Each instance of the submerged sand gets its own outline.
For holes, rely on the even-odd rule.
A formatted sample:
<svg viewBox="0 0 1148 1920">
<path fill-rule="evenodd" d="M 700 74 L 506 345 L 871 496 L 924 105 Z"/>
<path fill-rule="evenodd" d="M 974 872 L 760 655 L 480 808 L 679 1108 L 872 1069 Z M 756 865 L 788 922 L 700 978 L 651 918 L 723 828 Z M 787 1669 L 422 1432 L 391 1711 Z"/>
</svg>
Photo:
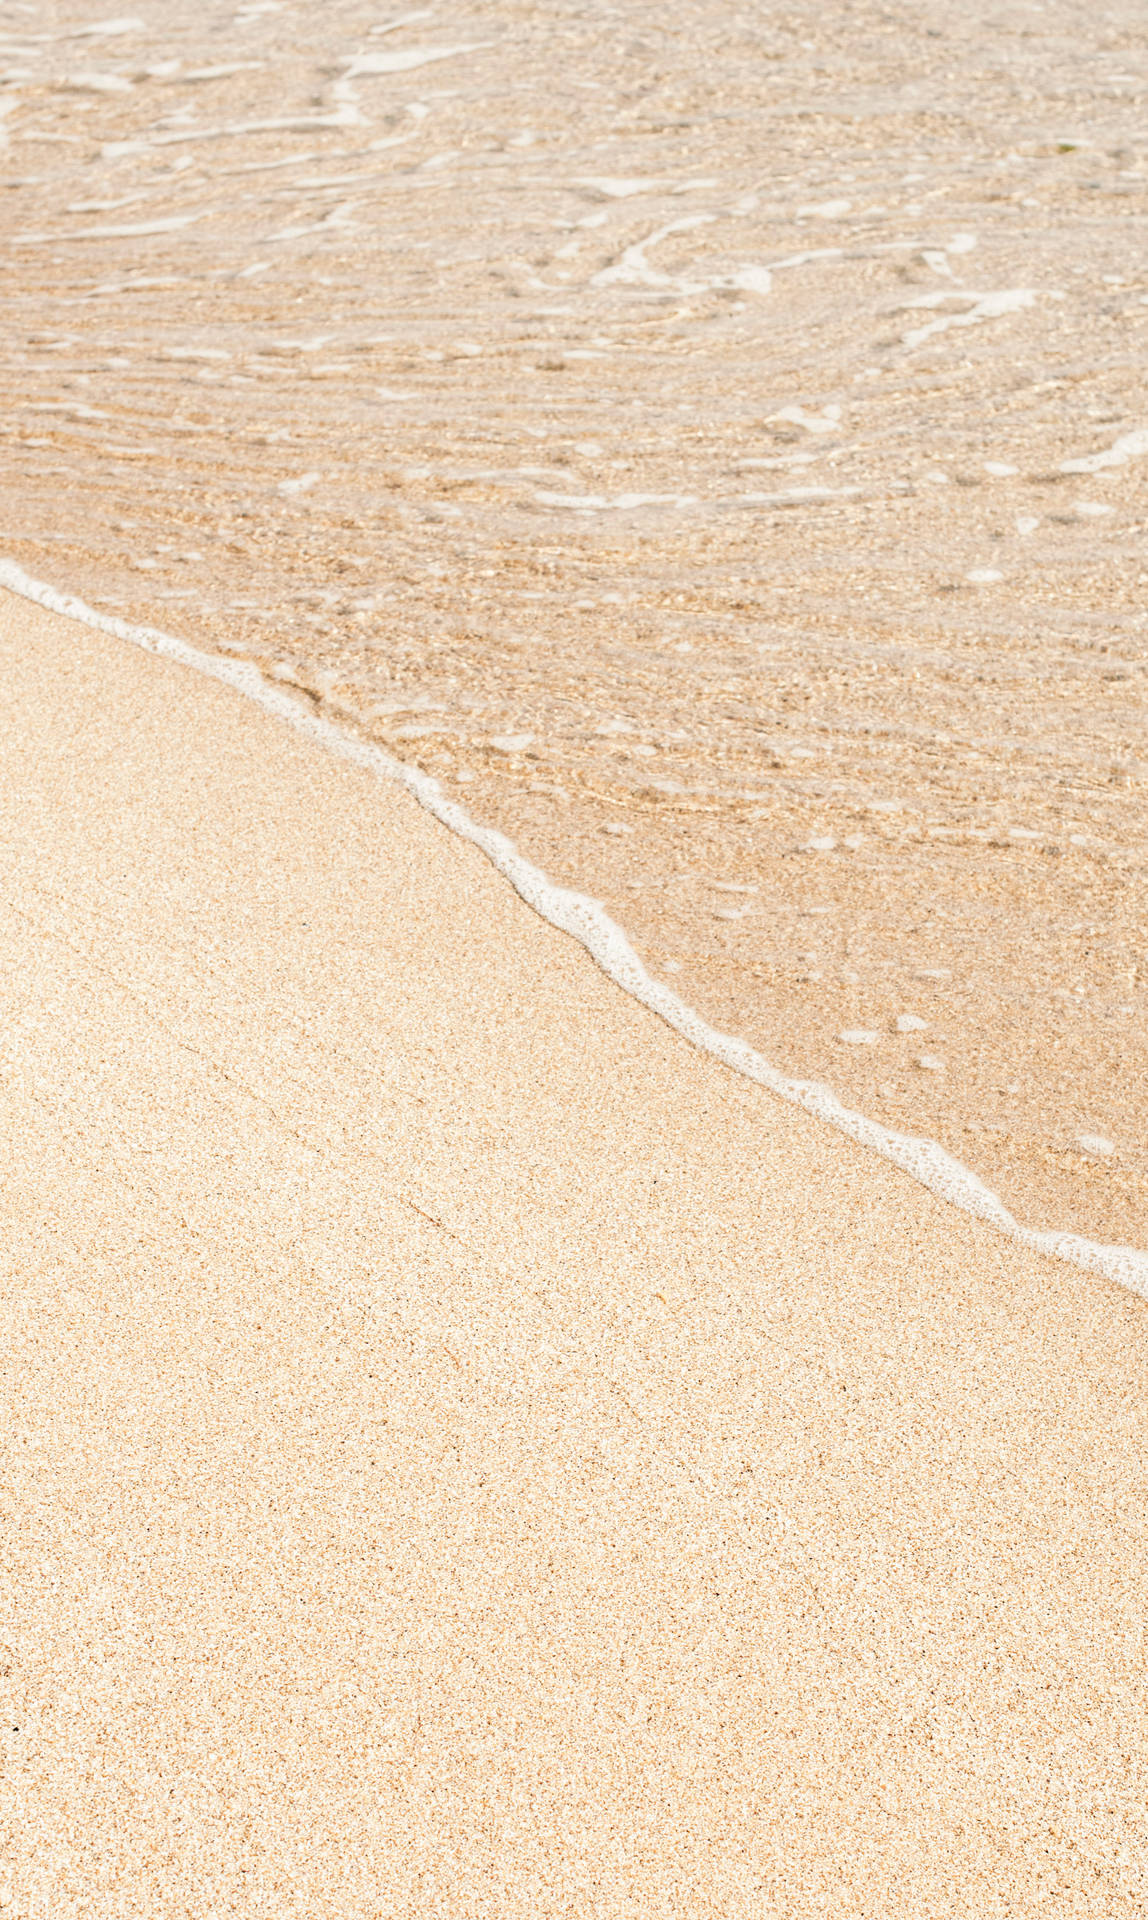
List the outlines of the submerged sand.
<svg viewBox="0 0 1148 1920">
<path fill-rule="evenodd" d="M 486 862 L 391 786 L 321 753 L 228 690 L 7 595 L 0 600 L 5 707 L 0 1125 L 7 1501 L 0 1896 L 13 1913 L 404 1915 L 758 1914 L 784 1916 L 1137 1915 L 1145 1906 L 1148 1320 L 1138 1298 L 1012 1246 L 817 1123 L 687 1047 L 525 907 Z"/>
<path fill-rule="evenodd" d="M 0 283 L 0 545 L 33 573 L 111 610 L 245 656 L 434 774 L 556 877 L 596 895 L 710 1020 L 891 1125 L 942 1140 L 1030 1223 L 1148 1247 L 1145 685 L 1147 51 L 1141 10 L 1066 0 L 728 8 L 709 0 L 537 6 L 480 0 L 392 15 L 355 0 L 174 4 L 95 21 L 85 0 L 0 10 L 0 141 L 8 134 Z"/>
</svg>

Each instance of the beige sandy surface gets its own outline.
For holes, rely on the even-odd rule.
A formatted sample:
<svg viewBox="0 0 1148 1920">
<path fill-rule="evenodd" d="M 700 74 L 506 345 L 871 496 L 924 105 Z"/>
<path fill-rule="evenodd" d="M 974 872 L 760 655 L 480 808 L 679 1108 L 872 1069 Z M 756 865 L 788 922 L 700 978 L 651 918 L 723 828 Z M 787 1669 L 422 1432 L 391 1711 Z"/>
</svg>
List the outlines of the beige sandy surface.
<svg viewBox="0 0 1148 1920">
<path fill-rule="evenodd" d="M 148 0 L 109 33 L 102 0 L 0 1 L 0 140 L 8 136 L 0 224 L 0 551 L 93 604 L 249 657 L 441 778 L 551 873 L 604 899 L 656 970 L 676 966 L 685 998 L 789 1072 L 817 1077 L 889 1124 L 942 1139 L 1030 1222 L 1148 1248 L 1148 993 L 1146 687 L 1148 34 L 1143 5 L 1062 0 L 738 0 L 452 0 L 393 13 L 369 0 Z"/>
<path fill-rule="evenodd" d="M 1148 1722 L 1144 1686 L 1148 1322 L 1142 1300 L 1017 1249 L 824 1128 L 687 1047 L 526 908 L 483 860 L 391 787 L 320 752 L 229 691 L 5 594 L 0 1120 L 5 1536 L 0 1905 L 16 1916 L 772 1916 L 866 1920 L 1142 1914 L 1148 1894 Z"/>
</svg>

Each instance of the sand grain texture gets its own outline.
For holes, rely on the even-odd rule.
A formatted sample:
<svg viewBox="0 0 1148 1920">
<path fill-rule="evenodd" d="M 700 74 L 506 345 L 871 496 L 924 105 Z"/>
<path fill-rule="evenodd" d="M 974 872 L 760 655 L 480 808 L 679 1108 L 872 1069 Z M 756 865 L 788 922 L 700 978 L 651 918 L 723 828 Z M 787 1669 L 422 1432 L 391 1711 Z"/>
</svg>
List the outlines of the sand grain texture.
<svg viewBox="0 0 1148 1920">
<path fill-rule="evenodd" d="M 451 1915 L 1130 1916 L 1147 1898 L 1145 1303 L 1013 1246 L 814 1121 L 689 1049 L 524 907 L 484 861 L 383 782 L 319 753 L 230 691 L 5 595 L 0 1091 L 6 1531 L 0 1894 L 17 1915 Z"/>
</svg>

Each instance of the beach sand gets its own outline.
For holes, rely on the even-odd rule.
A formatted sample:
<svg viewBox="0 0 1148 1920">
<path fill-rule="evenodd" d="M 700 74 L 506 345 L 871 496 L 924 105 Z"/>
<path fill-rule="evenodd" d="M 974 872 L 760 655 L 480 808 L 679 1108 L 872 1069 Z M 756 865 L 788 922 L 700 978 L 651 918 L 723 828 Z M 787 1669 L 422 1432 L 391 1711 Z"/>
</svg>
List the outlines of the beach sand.
<svg viewBox="0 0 1148 1920">
<path fill-rule="evenodd" d="M 687 1046 L 525 907 L 487 862 L 392 786 L 319 750 L 228 689 L 7 594 L 0 598 L 4 693 L 0 1115 L 5 1531 L 0 1905 L 17 1915 L 630 1916 L 1134 1916 L 1148 1901 L 1148 1749 L 1143 1626 L 1148 1598 L 1148 1317 L 1140 1298 L 1017 1247 L 823 1126 Z"/>
</svg>

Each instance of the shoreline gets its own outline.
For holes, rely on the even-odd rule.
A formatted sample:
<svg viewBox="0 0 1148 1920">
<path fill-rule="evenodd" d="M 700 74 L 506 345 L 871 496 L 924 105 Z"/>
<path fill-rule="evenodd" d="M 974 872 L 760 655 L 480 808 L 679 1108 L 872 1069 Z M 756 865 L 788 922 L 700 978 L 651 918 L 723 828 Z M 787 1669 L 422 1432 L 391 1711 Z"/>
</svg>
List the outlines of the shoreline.
<svg viewBox="0 0 1148 1920">
<path fill-rule="evenodd" d="M 177 638 L 104 615 L 28 575 L 13 562 L 0 557 L 0 588 L 148 651 L 160 653 L 229 686 L 330 751 L 400 785 L 441 824 L 479 849 L 526 903 L 547 922 L 579 943 L 611 981 L 688 1041 L 738 1073 L 810 1113 L 905 1172 L 932 1193 L 993 1226 L 1020 1245 L 1100 1275 L 1148 1298 L 1148 1250 L 1103 1244 L 1068 1232 L 1035 1230 L 1018 1221 L 976 1174 L 936 1142 L 897 1133 L 844 1106 L 828 1086 L 788 1078 L 737 1037 L 720 1033 L 645 968 L 622 931 L 596 901 L 559 886 L 523 857 L 504 835 L 475 821 L 458 802 L 446 799 L 437 780 L 306 709 L 288 694 L 278 692 L 253 665 L 202 651 Z"/>
</svg>

